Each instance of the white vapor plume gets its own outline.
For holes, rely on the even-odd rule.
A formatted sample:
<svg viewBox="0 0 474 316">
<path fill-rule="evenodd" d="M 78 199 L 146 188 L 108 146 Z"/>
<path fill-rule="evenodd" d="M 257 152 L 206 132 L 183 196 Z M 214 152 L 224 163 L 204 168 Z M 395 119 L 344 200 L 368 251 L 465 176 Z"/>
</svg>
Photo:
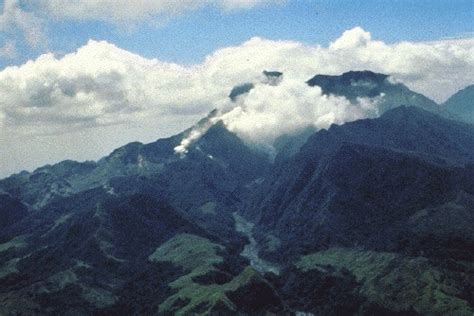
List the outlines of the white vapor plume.
<svg viewBox="0 0 474 316">
<path fill-rule="evenodd" d="M 383 98 L 383 94 L 374 98 L 359 98 L 353 103 L 343 97 L 323 95 L 319 87 L 311 87 L 301 80 L 282 77 L 278 85 L 265 79 L 254 85 L 254 88 L 247 93 L 238 97 L 234 102 L 228 99 L 221 105 L 218 113 L 203 124 L 199 124 L 189 132 L 188 136 L 183 139 L 179 146 L 174 149 L 177 154 L 184 156 L 188 151 L 188 147 L 197 140 L 214 124 L 219 121 L 223 122 L 229 130 L 235 133 L 245 141 L 264 148 L 271 149 L 276 138 L 284 134 L 290 134 L 298 131 L 303 128 L 311 126 L 317 129 L 327 128 L 332 124 L 338 124 L 363 118 L 374 117 L 378 115 L 378 104 Z"/>
<path fill-rule="evenodd" d="M 179 154 L 180 155 L 184 155 L 188 152 L 188 148 L 194 141 L 198 139 L 202 136 L 203 132 L 197 129 L 193 129 L 187 137 L 183 138 L 183 139 L 180 144 L 174 148 L 175 153 Z"/>
<path fill-rule="evenodd" d="M 210 127 L 220 120 L 218 117 L 213 116 L 202 122 L 196 126 L 193 127 L 189 132 L 181 141 L 179 145 L 174 148 L 175 153 L 183 157 L 188 153 L 188 149 L 191 144 L 201 138 L 201 136 L 205 134 Z"/>
</svg>

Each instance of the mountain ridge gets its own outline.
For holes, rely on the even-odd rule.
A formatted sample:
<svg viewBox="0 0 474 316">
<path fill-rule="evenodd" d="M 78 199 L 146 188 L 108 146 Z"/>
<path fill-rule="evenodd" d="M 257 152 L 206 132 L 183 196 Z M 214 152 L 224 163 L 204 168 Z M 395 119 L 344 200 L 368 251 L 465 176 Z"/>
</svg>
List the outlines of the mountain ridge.
<svg viewBox="0 0 474 316">
<path fill-rule="evenodd" d="M 366 315 L 472 314 L 474 281 L 474 230 L 471 224 L 474 219 L 474 126 L 441 116 L 444 112 L 426 111 L 423 107 L 431 103 L 420 97 L 406 106 L 396 103 L 415 95 L 411 90 L 388 81 L 389 76 L 370 72 L 351 72 L 338 76 L 315 76 L 324 92 L 357 98 L 394 93 L 379 117 L 354 121 L 320 130 L 310 127 L 282 136 L 275 141 L 276 156 L 273 161 L 230 131 L 222 121 L 211 122 L 218 114 L 216 110 L 182 133 L 147 144 L 133 142 L 118 148 L 96 162 L 77 162 L 69 160 L 13 175 L 0 181 L 0 313 L 101 315 L 132 314 L 260 315 L 309 313 L 327 315 L 336 313 Z M 268 70 L 264 75 L 276 85 L 284 74 Z M 265 262 L 280 269 L 278 274 L 254 265 L 253 261 Z M 176 150 L 195 130 L 200 133 L 180 153 Z"/>
</svg>

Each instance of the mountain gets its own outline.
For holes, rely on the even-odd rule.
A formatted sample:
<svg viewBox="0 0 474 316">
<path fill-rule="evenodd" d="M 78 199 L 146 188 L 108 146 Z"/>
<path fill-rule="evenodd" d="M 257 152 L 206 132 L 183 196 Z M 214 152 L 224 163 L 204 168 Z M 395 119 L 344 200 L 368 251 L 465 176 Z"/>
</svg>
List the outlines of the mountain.
<svg viewBox="0 0 474 316">
<path fill-rule="evenodd" d="M 20 200 L 13 198 L 8 194 L 4 193 L 0 193 L 0 229 L 4 230 L 5 229 L 18 222 L 28 215 L 28 210 L 27 206 L 23 204 Z"/>
<path fill-rule="evenodd" d="M 257 240 L 261 247 L 260 254 L 267 260 L 274 261 L 287 267 L 274 282 L 290 308 L 318 314 L 442 314 L 450 313 L 464 315 L 472 312 L 474 276 L 472 268 L 474 243 L 474 231 L 470 224 L 474 217 L 474 130 L 471 126 L 443 118 L 415 107 L 400 107 L 387 112 L 379 118 L 356 121 L 317 132 L 311 136 L 298 153 L 289 159 L 275 164 L 243 210 L 244 216 L 256 223 Z"/>
<path fill-rule="evenodd" d="M 255 88 L 255 84 L 250 82 L 235 86 L 231 91 L 228 97 L 234 102 L 236 102 L 239 96 L 244 95 L 248 93 Z M 264 70 L 262 73 L 263 77 L 262 83 L 275 86 L 279 84 L 283 76 L 283 73 L 278 71 L 268 71 Z"/>
<path fill-rule="evenodd" d="M 410 106 L 416 106 L 436 113 L 440 111 L 439 107 L 435 102 L 424 96 L 411 90 L 401 83 L 393 82 L 388 75 L 376 73 L 369 71 L 350 71 L 337 76 L 325 75 L 317 75 L 306 82 L 310 86 L 319 86 L 322 90 L 323 94 L 331 95 L 343 96 L 355 103 L 358 98 L 369 98 L 382 97 L 379 107 L 381 113 L 401 105 Z"/>
<path fill-rule="evenodd" d="M 247 147 L 238 137 L 227 130 L 221 122 L 214 125 L 198 140 L 191 145 L 186 156 L 177 155 L 173 149 L 193 130 L 190 129 L 178 135 L 149 144 L 131 143 L 115 150 L 108 156 L 98 161 L 81 163 L 70 161 L 65 161 L 55 165 L 42 167 L 31 173 L 22 173 L 0 181 L 0 188 L 10 195 L 36 210 L 41 209 L 51 201 L 59 197 L 67 197 L 97 187 L 103 188 L 111 195 L 119 195 L 146 192 L 167 200 L 173 207 L 182 211 L 190 218 L 216 233 L 225 234 L 234 227 L 232 212 L 236 211 L 243 196 L 248 191 L 245 186 L 261 176 L 269 164 L 266 156 Z M 206 122 L 207 117 L 193 128 L 198 128 Z"/>
<path fill-rule="evenodd" d="M 272 305 L 265 301 L 254 302 L 253 308 L 283 310 L 281 302 L 270 284 L 261 277 L 236 253 L 229 250 L 235 249 L 223 240 L 206 232 L 165 203 L 145 194 L 111 196 L 102 187 L 63 198 L 59 198 L 47 205 L 39 212 L 32 214 L 6 232 L 2 232 L 2 239 L 10 240 L 0 246 L 1 269 L 0 310 L 2 314 L 20 313 L 27 314 L 94 314 L 171 313 L 175 310 L 202 312 L 213 309 L 225 309 L 229 311 L 248 308 L 249 303 L 233 296 L 235 292 L 250 288 L 258 295 L 267 296 Z M 172 282 L 177 283 L 189 291 L 188 287 L 195 287 L 197 291 L 214 291 L 214 300 L 207 297 L 185 299 L 187 294 L 175 287 Z M 215 298 L 217 291 L 215 283 L 233 283 L 219 288 L 221 299 Z M 6 236 L 16 236 L 13 240 Z"/>
<path fill-rule="evenodd" d="M 188 147 L 186 155 L 178 155 L 174 149 L 194 129 L 202 127 L 207 122 L 207 118 L 190 129 L 178 135 L 149 144 L 131 143 L 118 149 L 99 161 L 81 163 L 70 161 L 40 168 L 31 173 L 23 172 L 1 181 L 0 212 L 2 216 L 0 238 L 0 314 L 8 314 L 12 311 L 27 314 L 41 313 L 60 314 L 73 311 L 78 314 L 154 313 L 164 314 L 179 310 L 183 313 L 192 312 L 250 310 L 270 310 L 281 311 L 285 308 L 272 286 L 252 268 L 246 260 L 239 256 L 246 241 L 245 237 L 236 231 L 233 213 L 238 210 L 242 198 L 248 193 L 245 185 L 252 182 L 266 171 L 269 164 L 267 157 L 247 147 L 238 137 L 227 130 L 221 122 L 213 125 L 197 140 Z M 184 292 L 189 291 L 188 287 L 196 287 L 198 291 L 214 291 L 212 300 L 208 297 L 184 299 L 187 294 L 168 284 L 185 282 Z M 249 291 L 269 300 L 254 301 L 242 298 L 240 294 Z M 174 254 L 166 252 L 169 259 L 154 255 L 171 243 Z M 206 263 L 212 254 L 214 262 L 205 265 L 197 261 L 192 267 L 182 261 L 194 263 L 201 256 Z M 182 257 L 190 246 L 189 258 Z M 215 282 L 224 284 L 218 289 L 214 286 Z"/>
<path fill-rule="evenodd" d="M 274 252 L 285 255 L 323 248 L 331 245 L 340 246 L 366 246 L 373 249 L 393 249 L 400 240 L 400 227 L 406 227 L 406 221 L 418 211 L 430 206 L 445 203 L 454 199 L 461 191 L 472 195 L 474 164 L 474 130 L 472 126 L 448 120 L 414 107 L 399 107 L 384 114 L 380 118 L 361 120 L 340 126 L 334 125 L 313 135 L 295 156 L 275 166 L 254 196 L 253 202 L 247 206 L 247 215 L 260 225 L 282 239 L 282 248 Z"/>
<path fill-rule="evenodd" d="M 339 76 L 315 76 L 310 84 L 320 85 L 324 92 L 343 95 L 356 102 L 358 97 L 375 97 L 385 93 L 384 114 L 377 118 L 360 120 L 322 130 L 308 127 L 280 137 L 274 142 L 275 158 L 248 145 L 216 118 L 215 110 L 183 133 L 148 144 L 135 142 L 123 146 L 96 162 L 65 161 L 14 175 L 0 181 L 0 315 L 51 315 L 255 315 L 311 313 L 315 315 L 472 315 L 474 302 L 474 228 L 474 126 L 423 110 L 431 101 L 398 84 L 391 83 L 387 76 L 368 72 L 352 72 Z M 283 74 L 276 71 L 264 71 L 265 84 L 277 85 Z M 229 97 L 235 101 L 253 88 L 249 85 L 236 87 Z M 412 100 L 412 106 L 395 106 L 401 100 Z"/>
<path fill-rule="evenodd" d="M 464 122 L 474 124 L 474 85 L 470 85 L 456 93 L 443 103 L 442 107 L 449 113 L 454 117 Z"/>
<path fill-rule="evenodd" d="M 275 149 L 276 154 L 275 161 L 277 163 L 282 160 L 285 160 L 295 155 L 306 142 L 311 135 L 315 133 L 317 129 L 313 126 L 309 126 L 299 130 L 291 134 L 286 134 L 279 137 L 274 141 L 273 146 Z"/>
</svg>

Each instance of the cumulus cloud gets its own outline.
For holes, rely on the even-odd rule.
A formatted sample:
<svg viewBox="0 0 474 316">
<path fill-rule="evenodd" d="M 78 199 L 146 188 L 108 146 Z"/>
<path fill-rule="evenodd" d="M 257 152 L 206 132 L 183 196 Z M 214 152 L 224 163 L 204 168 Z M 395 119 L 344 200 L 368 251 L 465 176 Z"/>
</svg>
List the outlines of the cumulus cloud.
<svg viewBox="0 0 474 316">
<path fill-rule="evenodd" d="M 354 104 L 341 97 L 323 95 L 320 87 L 310 87 L 303 81 L 284 78 L 278 86 L 262 83 L 257 85 L 246 95 L 238 100 L 228 111 L 223 113 L 220 117 L 229 129 L 235 132 L 243 138 L 257 144 L 271 145 L 276 138 L 283 134 L 289 134 L 308 126 L 313 126 L 317 128 L 327 128 L 332 124 L 338 124 L 362 118 L 377 116 L 377 101 L 373 100 L 360 99 Z"/>
<path fill-rule="evenodd" d="M 253 142 L 269 143 L 279 134 L 310 124 L 320 127 L 374 115 L 376 108 L 376 100 L 360 100 L 356 106 L 350 106 L 345 99 L 322 96 L 319 89 L 307 87 L 304 82 L 316 74 L 339 74 L 351 70 L 370 70 L 391 75 L 391 80 L 402 82 L 412 89 L 440 102 L 455 92 L 471 83 L 474 76 L 474 44 L 472 38 L 422 43 L 408 42 L 389 44 L 373 39 L 367 31 L 357 27 L 345 32 L 327 47 L 307 45 L 299 42 L 269 40 L 255 37 L 237 46 L 220 49 L 210 55 L 200 64 L 189 66 L 168 63 L 155 59 L 148 59 L 121 49 L 107 42 L 90 41 L 75 52 L 61 57 L 45 54 L 20 66 L 10 67 L 0 71 L 0 128 L 7 127 L 14 132 L 27 134 L 54 133 L 134 122 L 154 121 L 156 130 L 170 122 L 203 116 L 217 107 L 226 125 L 240 135 Z M 240 98 L 234 103 L 227 97 L 234 86 L 250 82 L 256 85 L 245 98 Z M 282 80 L 270 85 L 263 76 L 262 70 L 278 70 L 284 74 Z M 184 153 L 187 144 L 180 148 Z"/>
<path fill-rule="evenodd" d="M 366 47 L 370 43 L 371 39 L 371 33 L 367 32 L 360 27 L 355 27 L 355 28 L 343 32 L 342 36 L 332 43 L 331 42 L 330 48 L 337 50 L 342 50 L 346 49 Z"/>
<path fill-rule="evenodd" d="M 104 125 L 120 123 L 120 121 L 138 119 L 142 115 L 153 113 L 154 115 L 173 114 L 188 114 L 193 112 L 193 106 L 201 105 L 198 94 L 194 98 L 190 96 L 180 95 L 179 91 L 193 89 L 188 84 L 189 70 L 179 66 L 154 60 L 149 60 L 125 51 L 105 42 L 91 41 L 76 52 L 58 59 L 52 54 L 46 54 L 19 67 L 8 67 L 0 73 L 0 90 L 4 94 L 0 98 L 0 108 L 5 116 L 4 122 L 11 125 L 38 125 L 43 129 L 55 130 L 63 128 Z M 185 104 L 187 108 L 180 108 Z"/>
<path fill-rule="evenodd" d="M 142 0 L 138 1 L 122 0 L 103 0 L 99 1 L 81 0 L 64 1 L 62 0 L 40 0 L 35 2 L 41 11 L 60 19 L 87 20 L 97 20 L 115 23 L 132 22 L 151 20 L 156 17 L 171 17 L 199 9 L 208 6 L 214 6 L 226 11 L 252 8 L 259 5 L 284 2 L 281 0 L 182 0 L 178 1 L 162 0 Z"/>
</svg>

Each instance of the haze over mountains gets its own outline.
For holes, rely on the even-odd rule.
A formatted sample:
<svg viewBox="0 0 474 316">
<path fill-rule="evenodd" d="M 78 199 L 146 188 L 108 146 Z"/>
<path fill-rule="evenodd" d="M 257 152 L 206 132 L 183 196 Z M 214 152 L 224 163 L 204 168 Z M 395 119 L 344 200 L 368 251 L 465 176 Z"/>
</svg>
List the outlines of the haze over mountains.
<svg viewBox="0 0 474 316">
<path fill-rule="evenodd" d="M 462 121 L 469 123 L 474 123 L 474 114 L 473 109 L 471 105 L 474 97 L 474 86 L 470 85 L 456 93 L 443 103 L 443 107 L 456 118 Z"/>
<path fill-rule="evenodd" d="M 233 315 L 292 314 L 299 312 L 327 315 L 338 314 L 441 314 L 468 315 L 473 313 L 474 265 L 474 138 L 472 86 L 467 87 L 440 105 L 381 74 L 365 71 L 351 71 L 338 76 L 317 75 L 304 82 L 285 82 L 285 73 L 267 69 L 258 81 L 244 82 L 229 92 L 230 107 L 216 110 L 182 133 L 147 144 L 129 143 L 96 162 L 66 161 L 13 175 L 0 181 L 0 314 L 64 314 L 89 315 L 140 314 L 181 315 L 196 314 Z M 263 104 L 258 97 L 262 90 L 281 103 L 289 99 L 291 111 L 278 114 L 277 120 L 256 128 L 255 122 L 245 125 L 248 113 L 258 114 Z M 323 118 L 325 109 L 313 109 L 307 102 L 297 103 L 312 96 L 325 100 L 325 107 L 334 105 L 336 116 Z M 284 99 L 291 92 L 298 96 Z"/>
</svg>

